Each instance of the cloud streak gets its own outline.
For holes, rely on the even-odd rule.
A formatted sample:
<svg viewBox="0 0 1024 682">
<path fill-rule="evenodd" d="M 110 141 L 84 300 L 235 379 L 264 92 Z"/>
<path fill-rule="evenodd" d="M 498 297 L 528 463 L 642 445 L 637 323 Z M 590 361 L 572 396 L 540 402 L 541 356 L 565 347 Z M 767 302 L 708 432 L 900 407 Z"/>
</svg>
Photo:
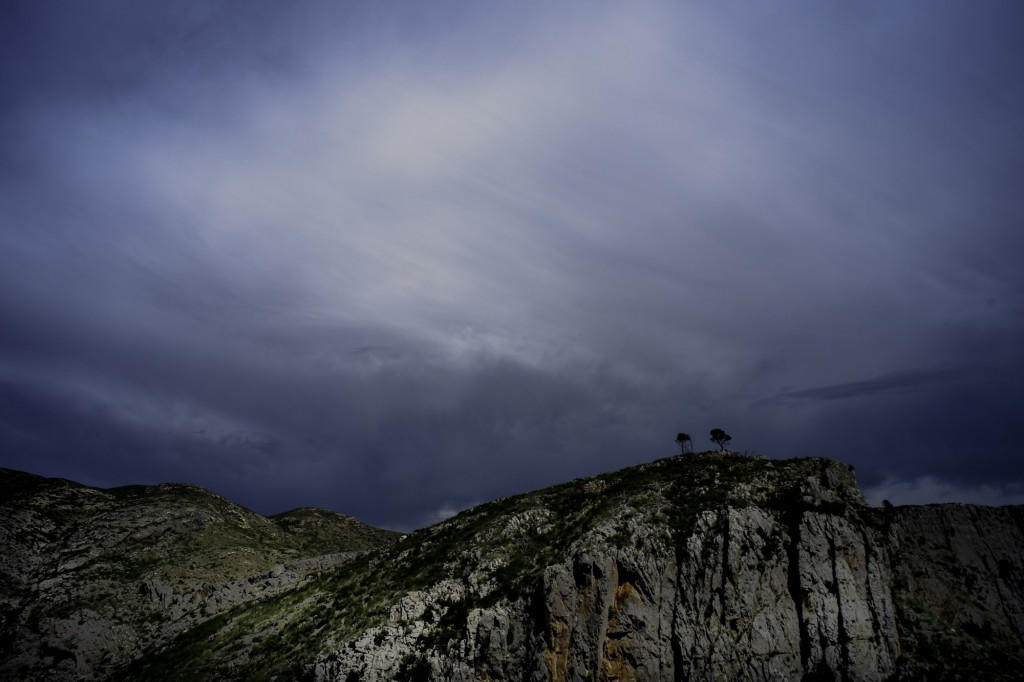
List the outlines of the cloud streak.
<svg viewBox="0 0 1024 682">
<path fill-rule="evenodd" d="M 961 367 L 944 365 L 938 367 L 902 370 L 887 373 L 873 379 L 849 382 L 798 390 L 787 390 L 770 399 L 760 402 L 756 406 L 762 406 L 775 402 L 791 404 L 801 401 L 829 401 L 922 391 L 940 384 L 945 384 L 965 377 L 978 369 L 973 367 Z"/>
</svg>

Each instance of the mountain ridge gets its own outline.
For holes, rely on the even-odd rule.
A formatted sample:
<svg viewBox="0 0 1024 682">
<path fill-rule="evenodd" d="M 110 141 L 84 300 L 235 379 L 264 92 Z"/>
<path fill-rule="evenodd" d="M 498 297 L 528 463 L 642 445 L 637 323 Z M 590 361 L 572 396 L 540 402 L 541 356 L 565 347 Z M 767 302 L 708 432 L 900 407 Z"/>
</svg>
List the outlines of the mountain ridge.
<svg viewBox="0 0 1024 682">
<path fill-rule="evenodd" d="M 357 553 L 395 541 L 399 534 L 366 526 L 349 517 L 324 510 L 293 510 L 267 518 L 196 485 L 172 483 L 95 488 L 64 479 L 51 479 L 5 468 L 0 471 L 0 584 L 3 598 L 0 617 L 0 675 L 20 678 L 95 679 L 94 671 L 116 669 L 149 648 L 242 601 L 278 591 L 298 582 L 306 573 L 348 560 Z"/>
<path fill-rule="evenodd" d="M 94 679 L 181 679 L 444 680 L 953 679 L 965 670 L 1011 680 L 1024 662 L 1024 508 L 959 505 L 869 507 L 849 467 L 823 457 L 773 461 L 729 452 L 676 456 L 479 505 L 409 536 L 313 569 L 305 578 L 271 591 L 246 596 L 139 650 L 122 665 L 103 667 Z"/>
</svg>

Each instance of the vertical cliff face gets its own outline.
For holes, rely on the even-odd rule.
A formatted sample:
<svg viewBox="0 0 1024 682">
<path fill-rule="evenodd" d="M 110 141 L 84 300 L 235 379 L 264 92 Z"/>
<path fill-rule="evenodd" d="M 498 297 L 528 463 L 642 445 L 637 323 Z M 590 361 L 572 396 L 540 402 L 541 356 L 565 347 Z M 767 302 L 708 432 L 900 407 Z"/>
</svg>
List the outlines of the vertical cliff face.
<svg viewBox="0 0 1024 682">
<path fill-rule="evenodd" d="M 885 552 L 855 519 L 847 518 L 844 512 L 810 508 L 790 513 L 784 524 L 758 508 L 723 511 L 710 516 L 691 540 L 680 574 L 680 583 L 686 586 L 676 606 L 681 669 L 676 679 L 798 679 L 808 673 L 834 673 L 851 680 L 880 680 L 894 671 L 898 648 Z M 703 556 L 721 556 L 719 562 L 700 563 Z"/>
<path fill-rule="evenodd" d="M 899 620 L 899 632 L 907 670 L 920 675 L 929 668 L 967 670 L 972 679 L 1010 679 L 1021 674 L 1024 656 L 1024 518 L 1023 507 L 990 508 L 959 504 L 893 508 L 887 516 L 894 594 Z"/>
<path fill-rule="evenodd" d="M 887 558 L 877 529 L 866 530 L 858 514 L 865 506 L 847 468 L 824 460 L 804 466 L 806 473 L 783 485 L 772 475 L 735 482 L 723 507 L 696 511 L 687 528 L 672 530 L 671 511 L 688 500 L 673 500 L 671 495 L 695 492 L 667 487 L 656 496 L 630 497 L 570 545 L 565 560 L 547 567 L 532 594 L 471 611 L 466 639 L 443 653 L 427 651 L 421 670 L 436 669 L 439 678 L 509 680 L 584 680 L 799 679 L 806 674 L 833 673 L 849 680 L 880 680 L 895 671 L 898 648 Z M 409 660 L 419 653 L 417 642 L 430 624 L 416 616 L 409 636 L 401 620 L 383 627 L 385 635 L 327 656 L 316 669 L 320 680 L 344 680 L 356 670 L 363 680 L 389 679 L 411 670 Z M 422 604 L 438 604 L 425 592 Z M 750 462 L 726 461 L 728 466 Z"/>
</svg>

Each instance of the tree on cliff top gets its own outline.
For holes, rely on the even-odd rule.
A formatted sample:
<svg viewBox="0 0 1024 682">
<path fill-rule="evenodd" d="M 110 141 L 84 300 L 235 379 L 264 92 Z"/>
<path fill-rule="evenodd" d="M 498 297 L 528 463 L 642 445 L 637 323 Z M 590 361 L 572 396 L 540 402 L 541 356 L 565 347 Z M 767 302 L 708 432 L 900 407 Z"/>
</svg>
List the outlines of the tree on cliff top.
<svg viewBox="0 0 1024 682">
<path fill-rule="evenodd" d="M 724 451 L 725 447 L 725 443 L 729 442 L 733 438 L 720 428 L 715 428 L 710 431 L 710 440 L 719 446 L 720 450 Z"/>
<path fill-rule="evenodd" d="M 692 439 L 688 434 L 684 433 L 678 433 L 675 441 L 680 447 L 681 453 L 685 453 L 689 449 L 692 453 Z"/>
</svg>

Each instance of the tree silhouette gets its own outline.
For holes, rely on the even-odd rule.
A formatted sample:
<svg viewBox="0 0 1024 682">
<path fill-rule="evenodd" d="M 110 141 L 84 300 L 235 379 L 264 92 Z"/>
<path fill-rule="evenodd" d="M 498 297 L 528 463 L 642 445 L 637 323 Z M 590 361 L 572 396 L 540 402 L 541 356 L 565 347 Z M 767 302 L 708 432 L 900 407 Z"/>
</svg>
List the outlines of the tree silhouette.
<svg viewBox="0 0 1024 682">
<path fill-rule="evenodd" d="M 684 433 L 678 433 L 675 441 L 680 447 L 681 453 L 685 453 L 689 447 L 692 453 L 692 439 L 688 434 Z"/>
<path fill-rule="evenodd" d="M 718 445 L 721 451 L 725 451 L 725 443 L 731 441 L 731 436 L 727 434 L 724 430 L 717 428 L 710 430 L 710 440 Z"/>
</svg>

